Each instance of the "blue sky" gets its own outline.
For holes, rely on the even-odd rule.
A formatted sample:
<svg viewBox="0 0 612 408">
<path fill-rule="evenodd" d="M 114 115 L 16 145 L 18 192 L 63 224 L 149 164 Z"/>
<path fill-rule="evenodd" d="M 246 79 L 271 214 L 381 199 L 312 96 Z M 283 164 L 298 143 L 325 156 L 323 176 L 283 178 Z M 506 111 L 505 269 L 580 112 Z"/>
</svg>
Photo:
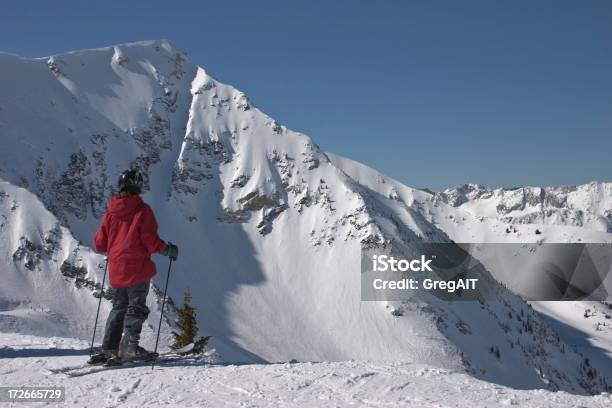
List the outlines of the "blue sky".
<svg viewBox="0 0 612 408">
<path fill-rule="evenodd" d="M 148 39 L 168 38 L 213 76 L 244 91 L 260 108 L 290 128 L 309 134 L 324 149 L 358 160 L 412 186 L 439 189 L 469 181 L 495 186 L 574 184 L 595 180 L 612 181 L 612 1 L 597 1 L 436 1 L 264 1 L 129 1 L 115 2 L 3 0 L 0 13 L 0 50 L 36 58 L 70 50 Z"/>
</svg>

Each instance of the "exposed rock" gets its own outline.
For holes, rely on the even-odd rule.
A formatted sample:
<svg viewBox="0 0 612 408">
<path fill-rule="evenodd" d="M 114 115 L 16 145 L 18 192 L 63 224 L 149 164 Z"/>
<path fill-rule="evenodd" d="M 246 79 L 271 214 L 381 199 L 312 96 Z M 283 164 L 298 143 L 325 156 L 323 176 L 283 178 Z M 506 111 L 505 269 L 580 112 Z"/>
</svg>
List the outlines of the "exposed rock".
<svg viewBox="0 0 612 408">
<path fill-rule="evenodd" d="M 33 271 L 37 268 L 40 263 L 43 252 L 42 246 L 34 243 L 25 237 L 21 237 L 19 246 L 13 254 L 13 260 L 16 261 L 23 262 L 23 264 L 28 270 Z"/>
<path fill-rule="evenodd" d="M 90 202 L 89 192 L 84 179 L 91 174 L 91 169 L 89 159 L 82 150 L 72 154 L 67 168 L 58 179 L 53 182 L 50 191 L 52 198 L 52 210 L 60 219 L 64 219 L 65 214 L 69 214 L 74 216 L 79 219 L 84 220 L 87 215 L 87 209 Z"/>
<path fill-rule="evenodd" d="M 231 181 L 230 187 L 235 188 L 240 188 L 244 187 L 250 178 L 250 176 L 242 174 L 238 176 Z"/>
</svg>

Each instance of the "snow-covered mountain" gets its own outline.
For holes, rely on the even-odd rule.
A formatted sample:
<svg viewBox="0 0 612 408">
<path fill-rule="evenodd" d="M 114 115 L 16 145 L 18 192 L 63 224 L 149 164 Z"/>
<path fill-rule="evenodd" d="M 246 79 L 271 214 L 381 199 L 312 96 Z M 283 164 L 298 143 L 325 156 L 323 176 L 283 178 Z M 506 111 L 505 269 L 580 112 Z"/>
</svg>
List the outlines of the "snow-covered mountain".
<svg viewBox="0 0 612 408">
<path fill-rule="evenodd" d="M 347 360 L 406 361 L 449 369 L 464 369 L 477 377 L 518 388 L 546 387 L 580 393 L 607 390 L 612 376 L 609 360 L 594 361 L 561 337 L 543 316 L 519 298 L 480 303 L 460 302 L 360 302 L 360 246 L 396 242 L 417 249 L 424 242 L 533 242 L 535 231 L 548 242 L 611 242 L 610 228 L 584 228 L 609 216 L 610 185 L 600 185 L 601 199 L 594 197 L 590 207 L 598 215 L 578 222 L 540 222 L 535 218 L 506 234 L 507 219 L 476 213 L 448 198 L 453 194 L 437 195 L 408 187 L 350 160 L 323 151 L 307 136 L 290 130 L 259 110 L 243 93 L 214 79 L 168 41 L 152 41 L 74 52 L 35 60 L 0 53 L 0 204 L 2 208 L 0 330 L 88 339 L 91 333 L 97 299 L 92 295 L 102 280 L 103 258 L 88 247 L 121 170 L 137 166 L 146 176 L 145 200 L 151 204 L 159 220 L 161 237 L 179 245 L 182 254 L 172 273 L 169 295 L 177 301 L 187 289 L 192 292 L 202 331 L 213 336 L 214 345 L 226 361 L 338 361 Z M 168 261 L 159 257 L 156 284 L 161 286 Z M 568 202 L 579 208 L 579 200 L 566 198 Z M 159 299 L 150 297 L 152 309 Z"/>
<path fill-rule="evenodd" d="M 608 232 L 612 232 L 612 183 L 592 182 L 581 186 L 542 187 L 525 187 L 509 189 L 499 188 L 493 189 L 474 184 L 467 184 L 446 190 L 435 195 L 444 202 L 456 207 L 460 207 L 475 215 L 491 218 L 496 218 L 506 223 L 519 224 L 537 224 L 570 225 Z"/>
</svg>

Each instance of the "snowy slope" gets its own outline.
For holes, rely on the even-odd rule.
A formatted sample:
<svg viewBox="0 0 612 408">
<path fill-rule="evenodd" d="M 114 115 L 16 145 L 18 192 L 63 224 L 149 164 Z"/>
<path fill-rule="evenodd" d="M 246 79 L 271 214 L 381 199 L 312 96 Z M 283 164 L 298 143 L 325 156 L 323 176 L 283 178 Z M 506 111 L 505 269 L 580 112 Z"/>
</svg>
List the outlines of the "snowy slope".
<svg viewBox="0 0 612 408">
<path fill-rule="evenodd" d="M 482 218 L 428 193 L 406 187 L 364 166 L 321 151 L 308 136 L 291 131 L 260 111 L 242 92 L 216 81 L 167 41 L 151 41 L 76 52 L 32 60 L 0 53 L 0 121 L 0 177 L 4 179 L 8 194 L 29 194 L 21 198 L 37 208 L 28 212 L 31 223 L 42 232 L 58 222 L 75 238 L 61 243 L 56 260 L 40 262 L 40 269 L 51 276 L 69 256 L 76 241 L 85 252 L 121 171 L 133 165 L 146 174 L 146 198 L 158 216 L 161 236 L 180 245 L 181 257 L 174 267 L 169 293 L 177 301 L 187 289 L 193 293 L 202 332 L 213 336 L 213 344 L 226 361 L 341 361 L 345 360 L 406 361 L 452 370 L 465 369 L 474 376 L 519 388 L 543 387 L 580 393 L 601 391 L 607 387 L 610 365 L 602 360 L 596 378 L 589 377 L 584 355 L 565 344 L 545 320 L 519 298 L 485 304 L 422 302 L 384 304 L 360 301 L 360 244 L 376 245 L 393 240 L 418 250 L 422 242 L 473 241 L 513 242 L 530 239 L 531 225 L 509 237 L 502 220 Z M 30 324 L 27 330 L 16 326 L 2 330 L 82 338 L 89 329 L 95 301 L 88 289 L 75 290 L 73 283 L 60 279 L 55 287 L 40 287 L 14 259 L 22 235 L 33 242 L 37 233 L 14 226 L 2 231 L 6 266 L 1 273 L 13 278 L 1 293 L 7 304 L 29 301 L 60 315 L 70 308 L 69 322 L 81 320 L 88 323 L 59 323 L 56 333 Z M 548 224 L 542 236 L 550 240 L 610 240 L 610 233 Z M 100 282 L 100 258 L 90 254 L 74 264 L 86 269 L 85 278 Z M 158 287 L 165 276 L 168 261 L 158 256 Z M 24 287 L 28 288 L 22 298 L 11 300 Z M 66 295 L 83 297 L 76 305 Z"/>
<path fill-rule="evenodd" d="M 546 242 L 611 242 L 610 234 L 604 234 L 600 232 L 612 232 L 612 183 L 593 182 L 577 186 L 547 187 L 526 187 L 511 189 L 492 189 L 472 184 L 456 187 L 436 194 L 436 198 L 442 201 L 476 216 L 485 222 L 499 220 L 505 226 L 495 229 L 510 238 L 523 242 L 542 240 Z M 607 302 L 531 302 L 535 309 L 544 314 L 552 327 L 591 360 L 612 357 L 612 308 L 609 298 Z M 607 286 L 609 290 L 612 276 L 608 275 Z M 542 234 L 534 234 L 537 230 Z"/>
<path fill-rule="evenodd" d="M 209 365 L 205 363 L 162 364 L 151 370 L 149 366 L 114 370 L 73 378 L 48 373 L 44 370 L 82 363 L 86 343 L 68 339 L 4 334 L 0 333 L 0 344 L 8 345 L 0 349 L 0 357 L 4 363 L 0 368 L 0 378 L 6 379 L 4 385 L 10 386 L 26 384 L 65 386 L 67 402 L 37 406 L 138 407 L 178 406 L 183 407 L 234 407 L 239 406 L 262 407 L 360 407 L 381 406 L 404 407 L 493 407 L 516 406 L 531 408 L 586 407 L 597 408 L 609 407 L 612 403 L 612 396 L 608 393 L 592 396 L 580 396 L 561 391 L 553 392 L 542 390 L 518 390 L 478 380 L 463 372 L 406 362 L 381 363 L 360 361 L 268 364 L 264 365 Z"/>
<path fill-rule="evenodd" d="M 89 295 L 90 290 L 78 290 L 78 286 L 94 290 L 95 280 L 85 280 L 81 267 L 97 272 L 91 275 L 98 275 L 104 263 L 103 257 L 94 254 L 89 248 L 80 246 L 72 237 L 69 231 L 58 223 L 56 218 L 46 210 L 36 198 L 29 192 L 3 181 L 0 185 L 0 205 L 2 209 L 0 228 L 4 234 L 0 246 L 0 255 L 2 259 L 2 285 L 0 289 L 1 308 L 0 315 L 0 327 L 5 331 L 35 332 L 42 331 L 55 335 L 82 336 L 87 322 L 82 319 L 90 319 L 95 299 Z M 66 309 L 65 304 L 72 304 L 76 307 Z"/>
<path fill-rule="evenodd" d="M 452 190 L 436 194 L 409 188 L 390 178 L 379 174 L 375 170 L 346 158 L 328 153 L 334 163 L 357 181 L 380 194 L 408 203 L 423 214 L 428 221 L 438 226 L 457 242 L 525 243 L 536 242 L 596 242 L 612 243 L 612 234 L 604 232 L 599 228 L 592 228 L 582 223 L 576 224 L 576 219 L 556 218 L 521 217 L 513 220 L 495 216 L 486 211 L 492 205 L 480 203 L 476 195 L 471 196 L 474 202 L 462 201 L 461 195 Z M 541 313 L 547 323 L 564 342 L 580 352 L 591 361 L 602 361 L 604 367 L 610 364 L 612 352 L 612 302 L 601 302 L 576 301 L 572 302 L 530 302 L 534 309 Z M 591 183 L 585 186 L 542 189 L 548 193 L 547 201 L 554 201 L 550 196 L 553 192 L 569 195 L 556 198 L 563 205 L 586 215 L 583 219 L 594 219 L 593 214 L 609 214 L 612 208 L 612 194 L 608 183 Z M 455 307 L 457 313 L 463 304 Z"/>
</svg>

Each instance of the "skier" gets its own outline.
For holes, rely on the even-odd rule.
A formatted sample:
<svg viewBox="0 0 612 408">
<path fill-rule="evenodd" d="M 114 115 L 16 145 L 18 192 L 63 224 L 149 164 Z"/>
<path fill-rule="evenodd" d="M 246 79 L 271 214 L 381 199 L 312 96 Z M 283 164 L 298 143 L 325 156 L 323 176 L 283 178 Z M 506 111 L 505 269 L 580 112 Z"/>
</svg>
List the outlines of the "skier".
<svg viewBox="0 0 612 408">
<path fill-rule="evenodd" d="M 146 301 L 150 285 L 150 280 L 156 273 L 155 265 L 149 257 L 156 252 L 175 260 L 178 256 L 178 247 L 170 242 L 166 243 L 160 239 L 157 232 L 158 226 L 153 211 L 140 197 L 143 183 L 142 175 L 137 170 L 127 170 L 120 175 L 118 182 L 119 194 L 111 198 L 101 224 L 93 239 L 96 251 L 108 253 L 109 278 L 112 296 L 112 308 L 107 319 L 101 351 L 92 356 L 90 363 L 94 364 L 108 362 L 113 360 L 124 361 L 153 358 L 153 353 L 146 350 L 139 345 L 141 328 L 149 313 Z"/>
</svg>

